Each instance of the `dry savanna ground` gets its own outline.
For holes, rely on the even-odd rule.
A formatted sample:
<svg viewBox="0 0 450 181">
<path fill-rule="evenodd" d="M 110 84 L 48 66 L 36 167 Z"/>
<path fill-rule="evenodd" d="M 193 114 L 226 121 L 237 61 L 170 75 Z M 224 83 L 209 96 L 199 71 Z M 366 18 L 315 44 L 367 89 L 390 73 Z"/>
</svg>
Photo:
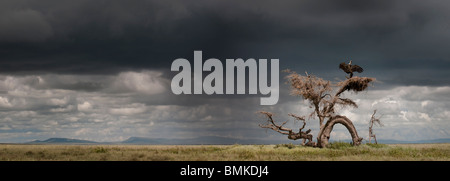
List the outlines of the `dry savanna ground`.
<svg viewBox="0 0 450 181">
<path fill-rule="evenodd" d="M 229 160 L 236 161 L 300 161 L 310 160 L 314 161 L 347 160 L 390 160 L 394 161 L 407 160 L 450 160 L 450 143 L 438 144 L 398 144 L 394 145 L 374 144 L 366 144 L 355 147 L 350 146 L 348 143 L 334 143 L 328 148 L 321 149 L 289 144 L 273 145 L 26 145 L 4 144 L 0 144 L 0 161 L 45 161 L 112 161 L 225 161 Z"/>
</svg>

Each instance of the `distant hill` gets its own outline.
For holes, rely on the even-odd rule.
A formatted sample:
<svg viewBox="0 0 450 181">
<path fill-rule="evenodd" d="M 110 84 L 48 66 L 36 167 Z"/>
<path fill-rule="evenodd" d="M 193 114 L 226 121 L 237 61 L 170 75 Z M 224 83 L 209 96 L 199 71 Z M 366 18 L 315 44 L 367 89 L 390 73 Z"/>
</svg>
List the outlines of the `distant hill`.
<svg viewBox="0 0 450 181">
<path fill-rule="evenodd" d="M 270 140 L 248 139 L 243 139 L 223 137 L 213 136 L 206 136 L 202 137 L 190 138 L 182 139 L 178 139 L 156 138 L 133 137 L 121 142 L 123 144 L 153 144 L 174 145 L 218 145 L 241 144 L 276 144 L 281 143 L 280 141 Z M 281 142 L 285 143 L 287 140 Z"/>
<path fill-rule="evenodd" d="M 301 140 L 294 141 L 286 139 L 287 140 L 277 140 L 255 139 L 245 139 L 233 138 L 214 136 L 203 136 L 205 137 L 187 138 L 182 139 L 160 138 L 132 137 L 120 142 L 98 142 L 86 140 L 63 138 L 51 138 L 42 141 L 38 140 L 24 143 L 27 144 L 124 144 L 147 145 L 220 145 L 243 144 L 278 144 L 287 143 L 300 144 Z M 378 143 L 387 144 L 402 144 L 425 143 L 450 143 L 450 137 L 445 139 L 424 140 L 412 141 L 386 140 L 378 140 Z M 345 142 L 351 142 L 351 140 L 339 140 Z M 332 142 L 337 140 L 330 140 Z"/>
<path fill-rule="evenodd" d="M 412 144 L 429 143 L 450 143 L 450 138 L 445 138 L 441 139 L 425 140 L 408 141 L 394 140 L 381 140 L 377 141 L 380 143 L 387 144 Z"/>
<path fill-rule="evenodd" d="M 86 140 L 75 139 L 63 138 L 49 138 L 49 139 L 41 141 L 42 140 L 34 140 L 36 141 L 27 142 L 27 144 L 90 144 L 99 143 L 97 142 Z"/>
</svg>

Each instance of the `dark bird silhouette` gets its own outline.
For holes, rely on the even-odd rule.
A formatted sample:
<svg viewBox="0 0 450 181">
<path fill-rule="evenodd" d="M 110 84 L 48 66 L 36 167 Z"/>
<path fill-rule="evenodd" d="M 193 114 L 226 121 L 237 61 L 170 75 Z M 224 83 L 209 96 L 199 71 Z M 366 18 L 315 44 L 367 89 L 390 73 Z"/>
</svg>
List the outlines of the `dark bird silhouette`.
<svg viewBox="0 0 450 181">
<path fill-rule="evenodd" d="M 361 72 L 363 72 L 363 68 L 357 65 L 352 65 L 352 61 L 351 59 L 347 65 L 345 62 L 342 62 L 339 66 L 340 70 L 341 69 L 348 74 L 350 74 L 350 77 L 346 77 L 348 78 L 352 78 L 353 74 L 353 72 L 363 73 Z"/>
</svg>

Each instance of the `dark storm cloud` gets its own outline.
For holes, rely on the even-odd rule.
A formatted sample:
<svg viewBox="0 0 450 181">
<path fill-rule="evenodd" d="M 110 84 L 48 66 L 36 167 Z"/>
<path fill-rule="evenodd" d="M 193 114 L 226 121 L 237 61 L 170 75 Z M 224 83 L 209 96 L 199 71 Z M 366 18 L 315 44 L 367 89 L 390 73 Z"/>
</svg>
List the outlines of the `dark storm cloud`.
<svg viewBox="0 0 450 181">
<path fill-rule="evenodd" d="M 441 1 L 424 2 L 420 1 L 287 1 L 283 2 L 261 1 L 257 3 L 236 1 L 135 1 L 23 1 L 2 1 L 2 15 L 0 19 L 0 71 L 4 73 L 22 73 L 43 72 L 85 74 L 113 74 L 121 71 L 141 69 L 168 69 L 173 60 L 181 57 L 192 60 L 194 50 L 203 50 L 205 59 L 211 57 L 222 59 L 229 58 L 280 58 L 281 68 L 290 68 L 302 72 L 306 70 L 319 74 L 325 70 L 338 70 L 336 65 L 349 58 L 373 71 L 382 80 L 394 79 L 397 84 L 439 85 L 448 83 L 449 72 L 449 54 L 446 48 L 450 46 L 449 3 Z M 415 69 L 418 74 L 410 74 L 405 78 L 398 76 Z M 427 81 L 420 75 L 428 75 L 434 81 Z"/>
</svg>

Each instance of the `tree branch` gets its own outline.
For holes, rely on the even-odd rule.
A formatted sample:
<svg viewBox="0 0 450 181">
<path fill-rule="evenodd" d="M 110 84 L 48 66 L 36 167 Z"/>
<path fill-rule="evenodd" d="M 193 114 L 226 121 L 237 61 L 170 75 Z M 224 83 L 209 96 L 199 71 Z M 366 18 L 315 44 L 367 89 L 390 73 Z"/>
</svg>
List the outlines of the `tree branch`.
<svg viewBox="0 0 450 181">
<path fill-rule="evenodd" d="M 260 127 L 263 128 L 269 128 L 282 134 L 283 134 L 287 135 L 292 134 L 292 129 L 289 129 L 282 126 L 288 122 L 286 121 L 281 124 L 282 125 L 277 125 L 274 121 L 272 117 L 273 115 L 272 113 L 263 111 L 260 111 L 260 113 L 266 115 L 268 119 L 268 124 L 264 125 L 263 124 L 259 124 Z"/>
<path fill-rule="evenodd" d="M 305 132 L 301 131 L 305 128 L 306 124 L 306 119 L 302 116 L 298 116 L 294 114 L 290 114 L 288 115 L 295 118 L 295 119 L 303 122 L 303 126 L 300 128 L 298 133 L 291 131 L 293 130 L 288 128 L 282 127 L 288 122 L 286 121 L 281 124 L 282 125 L 277 125 L 273 119 L 272 117 L 273 115 L 272 113 L 263 111 L 258 112 L 265 115 L 266 115 L 268 124 L 260 124 L 258 125 L 262 128 L 268 128 L 278 132 L 279 133 L 286 135 L 288 135 L 288 139 L 296 140 L 299 139 L 303 139 L 303 140 L 302 144 L 305 145 L 305 140 L 308 140 L 308 144 L 307 142 L 306 145 L 310 146 L 314 146 L 315 144 L 312 140 L 312 136 L 313 135 L 309 134 L 311 130 L 310 129 Z"/>
</svg>

